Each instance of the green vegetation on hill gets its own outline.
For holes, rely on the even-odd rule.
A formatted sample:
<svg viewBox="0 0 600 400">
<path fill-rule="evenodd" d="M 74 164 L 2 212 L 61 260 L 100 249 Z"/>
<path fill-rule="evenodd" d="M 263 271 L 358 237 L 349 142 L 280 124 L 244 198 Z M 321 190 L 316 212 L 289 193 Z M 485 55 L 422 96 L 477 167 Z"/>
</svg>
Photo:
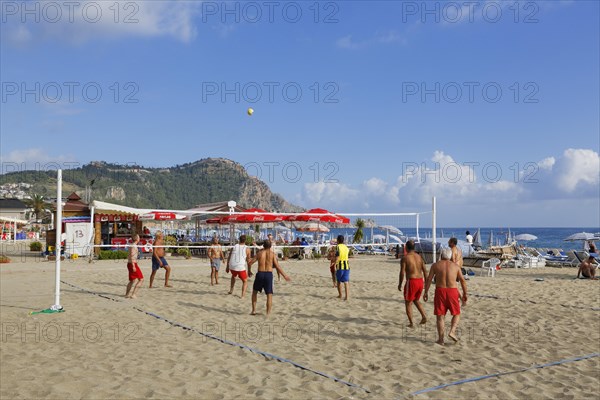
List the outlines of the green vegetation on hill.
<svg viewBox="0 0 600 400">
<path fill-rule="evenodd" d="M 299 207 L 289 204 L 281 196 L 272 193 L 264 182 L 249 176 L 240 164 L 224 159 L 204 159 L 196 162 L 168 168 L 147 168 L 135 165 L 120 165 L 101 162 L 93 162 L 78 168 L 63 170 L 63 192 L 65 196 L 74 191 L 85 199 L 85 189 L 93 180 L 92 191 L 92 199 L 143 208 L 172 209 L 187 209 L 199 204 L 232 200 L 238 201 L 242 207 L 258 207 L 273 211 L 301 211 Z M 53 197 L 56 190 L 56 171 L 23 171 L 0 175 L 0 185 L 21 182 L 32 184 L 29 194 L 38 194 L 48 197 Z M 246 204 L 239 199 L 247 199 Z"/>
</svg>

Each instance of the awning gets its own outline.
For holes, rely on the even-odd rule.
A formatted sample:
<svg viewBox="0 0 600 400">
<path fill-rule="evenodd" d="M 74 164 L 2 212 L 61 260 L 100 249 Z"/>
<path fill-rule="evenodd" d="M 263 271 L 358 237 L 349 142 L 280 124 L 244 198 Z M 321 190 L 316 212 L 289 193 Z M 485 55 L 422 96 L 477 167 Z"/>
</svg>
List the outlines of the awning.
<svg viewBox="0 0 600 400">
<path fill-rule="evenodd" d="M 91 205 L 95 208 L 95 213 L 104 214 L 127 214 L 140 215 L 149 213 L 153 211 L 152 209 L 139 209 L 110 203 L 94 200 Z"/>
<path fill-rule="evenodd" d="M 15 223 L 19 224 L 24 225 L 28 224 L 28 221 L 10 217 L 0 216 L 0 221 L 4 222 Z"/>
</svg>

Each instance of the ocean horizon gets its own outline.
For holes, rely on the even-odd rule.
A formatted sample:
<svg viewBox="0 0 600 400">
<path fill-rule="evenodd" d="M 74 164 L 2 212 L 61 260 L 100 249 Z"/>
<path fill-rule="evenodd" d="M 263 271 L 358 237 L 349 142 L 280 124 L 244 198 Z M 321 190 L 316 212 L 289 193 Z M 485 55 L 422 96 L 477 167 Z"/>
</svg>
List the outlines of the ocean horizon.
<svg viewBox="0 0 600 400">
<path fill-rule="evenodd" d="M 600 232 L 600 227 L 576 227 L 562 228 L 548 227 L 544 228 L 538 227 L 524 227 L 520 228 L 510 228 L 510 232 L 511 236 L 522 234 L 530 234 L 538 237 L 536 240 L 528 241 L 519 241 L 518 243 L 527 247 L 544 248 L 560 248 L 566 250 L 582 250 L 584 245 L 583 241 L 565 241 L 564 239 L 570 235 L 580 232 L 596 233 Z M 504 244 L 509 231 L 508 227 L 480 227 L 481 236 L 480 241 L 485 248 L 489 245 L 490 237 L 490 232 L 493 236 L 493 245 Z M 439 227 L 436 229 L 438 238 L 442 237 L 446 238 L 455 237 L 461 240 L 466 240 L 465 231 L 470 231 L 471 235 L 474 235 L 478 228 L 460 227 Z M 346 235 L 353 235 L 356 228 L 343 228 L 339 229 L 332 229 L 328 234 L 332 237 L 339 234 Z M 419 238 L 430 238 L 432 235 L 432 228 L 419 228 Z M 416 228 L 400 228 L 404 235 L 411 237 L 416 236 Z M 378 228 L 373 228 L 373 235 L 386 235 L 385 231 Z M 371 235 L 371 228 L 364 228 L 363 230 L 365 239 L 369 239 Z"/>
</svg>

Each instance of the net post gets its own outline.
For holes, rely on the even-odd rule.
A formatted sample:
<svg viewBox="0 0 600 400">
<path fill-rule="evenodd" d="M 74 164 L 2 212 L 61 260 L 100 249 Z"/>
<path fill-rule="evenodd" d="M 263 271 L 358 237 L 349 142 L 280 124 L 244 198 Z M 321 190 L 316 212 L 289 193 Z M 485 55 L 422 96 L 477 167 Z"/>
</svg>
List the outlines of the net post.
<svg viewBox="0 0 600 400">
<path fill-rule="evenodd" d="M 62 234 L 62 170 L 58 168 L 57 175 L 57 189 L 56 212 L 56 219 L 55 223 L 56 233 L 55 251 L 56 255 L 55 266 L 55 296 L 54 305 L 50 309 L 55 311 L 62 310 L 63 307 L 60 304 L 60 276 L 61 258 L 62 248 L 61 244 Z"/>
<path fill-rule="evenodd" d="M 420 243 L 419 227 L 419 223 L 420 213 L 417 213 L 416 216 L 416 235 L 417 243 Z"/>
<path fill-rule="evenodd" d="M 432 258 L 432 263 L 435 263 L 437 255 L 436 252 L 436 196 L 432 197 Z"/>
</svg>

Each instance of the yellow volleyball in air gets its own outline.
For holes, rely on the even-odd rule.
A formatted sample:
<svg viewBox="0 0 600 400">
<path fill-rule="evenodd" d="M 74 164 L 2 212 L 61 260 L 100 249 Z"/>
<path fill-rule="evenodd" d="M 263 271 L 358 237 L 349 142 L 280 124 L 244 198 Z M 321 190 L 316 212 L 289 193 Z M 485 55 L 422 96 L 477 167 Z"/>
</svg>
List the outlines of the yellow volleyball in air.
<svg viewBox="0 0 600 400">
<path fill-rule="evenodd" d="M 255 111 L 251 108 L 248 108 L 247 113 L 250 117 L 254 112 Z"/>
</svg>

